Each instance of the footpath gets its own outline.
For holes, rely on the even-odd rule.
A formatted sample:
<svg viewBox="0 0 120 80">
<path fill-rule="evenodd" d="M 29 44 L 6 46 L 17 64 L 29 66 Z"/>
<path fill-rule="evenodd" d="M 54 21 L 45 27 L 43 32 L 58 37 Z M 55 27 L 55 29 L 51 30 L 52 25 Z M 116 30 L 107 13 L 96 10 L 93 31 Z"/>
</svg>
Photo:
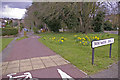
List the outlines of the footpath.
<svg viewBox="0 0 120 80">
<path fill-rule="evenodd" d="M 62 78 L 72 78 L 74 80 L 74 78 L 83 78 L 87 77 L 87 74 L 77 68 L 71 64 L 66 60 L 59 55 L 54 52 L 44 45 L 38 41 L 39 36 L 30 36 L 30 37 L 23 40 L 18 41 L 13 43 L 10 50 L 8 51 L 6 51 L 5 55 L 2 55 L 3 59 L 1 60 L 3 61 L 1 66 L 2 68 L 2 78 L 10 78 L 10 76 L 15 77 L 15 76 L 20 77 L 20 75 L 25 75 L 26 72 L 28 72 L 30 77 L 31 75 L 33 79 L 34 78 L 55 78 L 59 79 L 58 78 L 62 80 Z M 17 74 L 12 74 L 15 73 Z M 22 76 L 24 77 L 26 76 Z"/>
</svg>

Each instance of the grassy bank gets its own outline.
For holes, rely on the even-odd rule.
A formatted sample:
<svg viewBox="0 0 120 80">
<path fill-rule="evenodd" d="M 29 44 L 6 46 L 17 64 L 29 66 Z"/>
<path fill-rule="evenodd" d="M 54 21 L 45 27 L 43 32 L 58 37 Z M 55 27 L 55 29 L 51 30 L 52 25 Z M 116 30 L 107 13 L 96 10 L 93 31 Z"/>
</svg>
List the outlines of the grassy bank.
<svg viewBox="0 0 120 80">
<path fill-rule="evenodd" d="M 39 36 L 43 37 L 39 39 L 39 41 L 46 45 L 48 47 L 52 50 L 58 54 L 59 54 L 64 58 L 69 61 L 74 65 L 85 72 L 89 74 L 93 74 L 101 70 L 108 68 L 107 66 L 108 66 L 113 63 L 116 62 L 117 62 L 118 58 L 118 36 L 114 34 L 86 34 L 88 35 L 77 33 L 78 34 L 74 33 L 56 33 L 58 34 L 52 33 L 43 33 L 39 35 Z M 84 42 L 83 44 L 79 41 L 77 41 L 77 40 L 78 37 L 87 39 L 86 38 L 86 35 L 90 40 L 89 42 L 91 42 L 96 35 L 97 37 L 97 39 L 103 39 L 113 37 L 115 38 L 115 42 L 112 46 L 112 56 L 111 60 L 109 57 L 109 53 L 110 45 L 103 46 L 101 47 L 95 48 L 95 57 L 94 61 L 95 59 L 94 65 L 90 64 L 92 63 L 92 54 L 91 43 L 87 44 L 89 45 L 84 45 Z M 63 36 L 65 40 L 64 41 L 60 41 L 60 37 L 61 39 Z"/>
</svg>

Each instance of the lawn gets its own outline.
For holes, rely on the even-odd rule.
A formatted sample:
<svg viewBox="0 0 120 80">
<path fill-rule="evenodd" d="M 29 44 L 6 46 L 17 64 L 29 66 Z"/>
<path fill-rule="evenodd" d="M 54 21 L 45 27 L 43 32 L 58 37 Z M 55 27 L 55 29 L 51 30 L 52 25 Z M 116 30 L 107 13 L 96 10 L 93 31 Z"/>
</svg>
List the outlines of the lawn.
<svg viewBox="0 0 120 80">
<path fill-rule="evenodd" d="M 15 38 L 0 38 L 0 53 L 5 47 L 6 49 L 7 45 Z"/>
<path fill-rule="evenodd" d="M 41 42 L 55 52 L 60 55 L 64 58 L 70 62 L 78 68 L 82 70 L 88 74 L 89 75 L 93 74 L 102 70 L 108 68 L 109 65 L 113 63 L 118 61 L 118 35 L 114 34 L 106 34 L 102 33 L 96 34 L 89 34 L 85 35 L 87 34 L 75 33 L 42 33 L 38 35 L 42 37 L 42 38 L 39 39 L 40 43 Z M 110 45 L 103 46 L 101 47 L 95 48 L 95 54 L 94 65 L 90 64 L 92 63 L 92 55 L 91 42 L 93 39 L 94 36 L 94 39 L 96 35 L 97 37 L 95 38 L 100 39 L 104 39 L 108 38 L 113 37 L 115 38 L 115 42 L 112 46 L 112 58 L 109 58 L 109 53 Z M 86 35 L 90 40 L 89 42 L 85 42 L 88 44 L 82 44 L 79 40 L 78 42 L 78 38 L 85 38 L 86 40 Z M 64 40 L 60 40 L 60 38 L 64 38 Z"/>
</svg>

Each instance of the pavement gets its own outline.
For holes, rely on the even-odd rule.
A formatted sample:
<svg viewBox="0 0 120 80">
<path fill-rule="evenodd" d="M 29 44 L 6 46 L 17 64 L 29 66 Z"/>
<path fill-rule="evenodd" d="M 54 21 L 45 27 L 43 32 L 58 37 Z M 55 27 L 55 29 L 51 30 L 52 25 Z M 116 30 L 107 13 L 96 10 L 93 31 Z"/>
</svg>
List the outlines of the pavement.
<svg viewBox="0 0 120 80">
<path fill-rule="evenodd" d="M 114 34 L 118 34 L 118 31 L 103 31 L 106 33 Z"/>
<path fill-rule="evenodd" d="M 118 67 L 118 63 L 113 63 L 113 64 L 109 66 L 109 68 L 99 72 L 93 75 L 88 76 L 91 78 L 118 78 L 119 74 L 118 76 L 118 70 L 119 72 Z"/>
<path fill-rule="evenodd" d="M 0 63 L 0 67 L 2 67 L 2 78 L 9 78 L 11 77 L 7 75 L 10 75 L 14 73 L 17 73 L 13 76 L 21 75 L 25 75 L 26 72 L 29 72 L 31 74 L 32 78 L 55 78 L 59 79 L 66 78 L 73 78 L 71 79 L 78 78 L 83 78 L 87 77 L 87 74 L 73 65 L 68 61 L 63 58 L 59 55 L 54 52 L 44 45 L 38 41 L 39 36 L 28 36 L 30 37 L 19 41 L 13 41 L 11 45 L 10 44 L 11 48 L 9 48 L 9 50 L 4 51 L 5 55 L 2 55 L 3 59 L 1 60 L 3 61 L 1 65 Z"/>
<path fill-rule="evenodd" d="M 4 73 L 1 73 L 5 75 L 6 74 L 15 73 L 27 71 L 40 69 L 47 68 L 49 67 L 63 65 L 68 64 L 70 63 L 65 60 L 65 59 L 58 55 L 54 55 L 52 56 L 38 57 L 27 59 L 17 60 L 5 62 L 2 63 L 2 72 Z"/>
</svg>

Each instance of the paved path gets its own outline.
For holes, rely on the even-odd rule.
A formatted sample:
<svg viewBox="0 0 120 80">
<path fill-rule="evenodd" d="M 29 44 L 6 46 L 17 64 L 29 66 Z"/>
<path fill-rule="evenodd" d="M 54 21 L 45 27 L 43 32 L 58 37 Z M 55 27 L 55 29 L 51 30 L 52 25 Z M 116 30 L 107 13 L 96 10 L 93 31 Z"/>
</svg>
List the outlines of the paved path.
<svg viewBox="0 0 120 80">
<path fill-rule="evenodd" d="M 53 56 L 39 57 L 32 58 L 28 59 L 17 60 L 5 62 L 2 63 L 2 70 L 3 74 L 7 74 L 14 73 L 22 72 L 31 70 L 35 70 L 39 69 L 46 68 L 54 66 L 65 65 L 63 64 L 68 64 L 70 63 L 65 60 L 65 59 L 58 55 L 53 55 Z"/>
<path fill-rule="evenodd" d="M 11 51 L 11 53 L 10 51 L 8 56 L 7 54 L 7 58 L 4 60 L 2 61 L 11 61 L 15 60 L 26 59 L 34 57 L 37 57 L 48 56 L 57 54 L 55 53 L 44 45 L 37 40 L 38 39 L 34 37 L 30 37 L 32 38 L 29 38 L 16 42 L 13 47 Z"/>
<path fill-rule="evenodd" d="M 4 55 L 2 56 L 6 56 L 3 60 L 3 64 L 1 65 L 2 67 L 3 72 L 2 74 L 3 76 L 1 77 L 5 78 L 9 78 L 7 76 L 8 74 L 16 72 L 18 74 L 16 75 L 21 75 L 26 72 L 30 72 L 31 73 L 33 78 L 61 78 L 60 72 L 59 74 L 57 70 L 58 69 L 59 69 L 66 73 L 68 75 L 73 78 L 83 78 L 87 76 L 87 74 L 77 68 L 61 57 L 44 45 L 37 40 L 39 38 L 36 36 L 30 36 L 32 37 L 16 42 L 15 43 L 12 47 L 12 48 L 9 53 L 8 55 Z"/>
<path fill-rule="evenodd" d="M 110 69 L 106 69 L 102 71 L 90 76 L 92 78 L 118 78 L 118 63 L 114 63 L 108 68 Z M 119 64 L 120 64 L 120 63 L 119 62 Z"/>
<path fill-rule="evenodd" d="M 118 31 L 103 31 L 106 33 L 117 34 L 118 34 Z"/>
</svg>

